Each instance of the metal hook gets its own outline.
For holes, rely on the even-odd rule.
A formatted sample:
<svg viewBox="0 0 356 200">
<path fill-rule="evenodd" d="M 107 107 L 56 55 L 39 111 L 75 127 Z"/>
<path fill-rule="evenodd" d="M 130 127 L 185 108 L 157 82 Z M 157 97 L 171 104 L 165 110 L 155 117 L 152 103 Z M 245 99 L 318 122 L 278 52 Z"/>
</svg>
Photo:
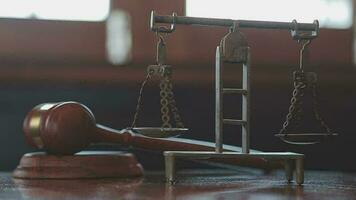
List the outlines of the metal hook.
<svg viewBox="0 0 356 200">
<path fill-rule="evenodd" d="M 304 52 L 307 47 L 311 42 L 311 40 L 300 40 L 300 41 L 302 44 L 302 48 L 300 50 L 300 55 L 299 64 L 299 68 L 303 73 L 304 69 L 302 68 L 304 68 L 303 63 L 304 65 L 304 59 L 303 61 L 304 53 Z"/>
<path fill-rule="evenodd" d="M 155 32 L 158 39 L 158 43 L 161 42 L 164 44 L 165 44 L 164 36 L 163 36 L 162 32 L 159 32 L 157 31 Z"/>
<path fill-rule="evenodd" d="M 158 37 L 156 57 L 156 61 L 158 65 L 161 65 L 165 64 L 166 56 L 166 44 L 164 40 L 164 38 L 160 33 L 156 32 Z"/>
<path fill-rule="evenodd" d="M 174 11 L 172 14 L 172 22 L 170 26 L 170 28 L 169 28 L 162 26 L 156 27 L 155 20 L 155 11 L 153 11 L 155 10 L 151 11 L 150 24 L 150 29 L 155 32 L 166 33 L 172 33 L 175 29 L 176 23 L 176 19 L 177 15 Z"/>
<path fill-rule="evenodd" d="M 304 52 L 307 47 L 311 42 L 311 40 L 317 37 L 319 33 L 319 24 L 318 20 L 314 20 L 315 29 L 312 31 L 300 31 L 298 25 L 297 21 L 294 19 L 292 22 L 293 29 L 292 27 L 291 32 L 292 37 L 300 43 L 302 44 L 302 46 L 300 50 L 299 64 L 299 68 L 302 72 L 304 71 L 303 66 L 304 62 L 303 58 Z"/>
</svg>

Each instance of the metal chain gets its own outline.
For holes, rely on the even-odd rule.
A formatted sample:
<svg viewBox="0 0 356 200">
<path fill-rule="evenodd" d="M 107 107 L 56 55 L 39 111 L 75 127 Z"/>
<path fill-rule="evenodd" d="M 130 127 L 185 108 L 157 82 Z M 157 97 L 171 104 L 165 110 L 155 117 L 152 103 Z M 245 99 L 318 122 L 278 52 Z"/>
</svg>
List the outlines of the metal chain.
<svg viewBox="0 0 356 200">
<path fill-rule="evenodd" d="M 307 86 L 305 74 L 303 71 L 300 75 L 303 75 L 297 79 L 294 83 L 294 87 L 293 96 L 291 100 L 291 104 L 289 109 L 289 113 L 287 115 L 286 120 L 283 124 L 283 126 L 281 130 L 280 131 L 281 134 L 286 132 L 286 131 L 289 127 L 292 121 L 294 122 L 295 128 L 297 128 L 301 120 L 302 110 L 302 99 L 301 99 L 304 95 L 304 91 Z M 316 82 L 313 82 L 310 86 L 312 90 L 312 97 L 313 111 L 315 118 L 320 124 L 320 125 L 326 132 L 331 134 L 332 131 L 323 119 L 320 114 L 317 91 L 317 86 Z"/>
<path fill-rule="evenodd" d="M 140 110 L 141 112 L 142 102 L 144 89 L 147 83 L 151 78 L 154 72 L 154 71 L 149 69 L 146 76 L 145 80 L 142 82 L 141 87 L 139 92 L 139 96 L 137 101 L 136 110 L 134 116 L 133 123 L 132 121 L 131 128 L 137 127 L 136 126 L 136 124 L 139 116 Z"/>
<path fill-rule="evenodd" d="M 165 128 L 171 128 L 172 126 L 170 122 L 170 111 L 175 121 L 175 124 L 177 128 L 181 128 L 185 127 L 178 112 L 178 110 L 174 96 L 173 89 L 173 85 L 170 78 L 171 78 L 169 73 L 164 73 L 160 85 L 161 92 L 160 90 L 161 101 L 162 127 Z"/>
<path fill-rule="evenodd" d="M 160 93 L 161 101 L 160 99 L 161 107 L 161 114 L 162 124 L 162 128 L 171 128 L 172 126 L 170 123 L 169 106 L 168 108 L 169 103 L 168 98 L 168 81 L 167 77 L 163 77 L 161 80 L 160 85 Z"/>
<path fill-rule="evenodd" d="M 280 134 L 282 134 L 286 132 L 286 131 L 289 127 L 292 121 L 294 122 L 296 126 L 299 126 L 299 123 L 301 119 L 302 111 L 302 99 L 301 99 L 304 95 L 306 86 L 307 86 L 305 82 L 305 77 L 299 75 L 304 75 L 304 73 L 300 74 L 296 74 L 294 82 L 294 88 L 292 96 L 290 103 L 291 103 L 288 114 L 287 114 L 285 122 L 284 122 L 281 131 L 280 129 Z"/>
<path fill-rule="evenodd" d="M 280 129 L 280 134 L 285 133 L 287 129 L 292 121 L 293 120 L 295 124 L 295 127 L 299 127 L 303 112 L 302 107 L 302 99 L 301 99 L 304 95 L 304 90 L 307 86 L 305 77 L 304 68 L 303 55 L 306 48 L 311 42 L 311 40 L 298 40 L 298 43 L 302 43 L 302 48 L 300 49 L 299 56 L 299 71 L 294 72 L 294 86 L 293 95 L 291 99 L 291 104 L 289 108 L 289 111 L 286 117 L 286 121 L 284 122 L 281 131 Z"/>
<path fill-rule="evenodd" d="M 312 96 L 313 106 L 313 110 L 316 120 L 318 120 L 322 128 L 326 130 L 326 132 L 331 134 L 332 131 L 331 130 L 324 120 L 322 118 L 320 114 L 319 104 L 318 102 L 317 87 L 316 83 L 313 83 L 312 86 Z"/>
<path fill-rule="evenodd" d="M 184 125 L 178 112 L 178 107 L 177 109 L 176 102 L 174 96 L 173 89 L 173 85 L 170 79 L 168 79 L 168 85 L 167 89 L 168 95 L 168 99 L 171 111 L 177 128 L 184 128 Z"/>
</svg>

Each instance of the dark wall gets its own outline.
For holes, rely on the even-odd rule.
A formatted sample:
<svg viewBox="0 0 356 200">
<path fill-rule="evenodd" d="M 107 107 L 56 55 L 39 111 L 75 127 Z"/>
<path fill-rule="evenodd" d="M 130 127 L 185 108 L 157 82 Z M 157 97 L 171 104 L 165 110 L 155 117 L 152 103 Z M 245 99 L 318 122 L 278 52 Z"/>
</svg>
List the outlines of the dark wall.
<svg viewBox="0 0 356 200">
<path fill-rule="evenodd" d="M 158 13 L 169 14 L 174 10 L 180 15 L 184 13 L 183 1 L 164 2 L 156 0 L 144 1 L 132 0 L 128 1 L 118 0 L 113 3 L 113 9 L 119 8 L 131 13 L 133 38 L 133 59 L 131 63 L 121 67 L 112 66 L 105 61 L 105 23 L 78 23 L 25 21 L 11 20 L 0 21 L 0 81 L 0 125 L 2 132 L 0 136 L 0 170 L 9 170 L 15 167 L 22 154 L 33 150 L 26 146 L 22 133 L 22 121 L 27 112 L 34 106 L 40 103 L 72 100 L 82 102 L 92 109 L 98 122 L 116 128 L 124 128 L 131 124 L 140 82 L 144 79 L 145 67 L 149 64 L 154 64 L 155 38 L 148 28 L 148 16 L 151 9 L 155 9 Z M 319 72 L 320 104 L 323 116 L 333 130 L 341 134 L 336 140 L 313 146 L 297 147 L 285 144 L 273 135 L 279 131 L 288 109 L 292 87 L 291 74 L 298 64 L 298 44 L 290 38 L 289 33 L 285 31 L 255 30 L 243 30 L 252 48 L 252 100 L 251 144 L 252 148 L 268 151 L 293 151 L 306 153 L 307 168 L 319 169 L 356 170 L 356 165 L 352 153 L 356 151 L 356 137 L 353 124 L 356 119 L 356 90 L 355 67 L 351 64 L 352 50 L 352 30 L 322 30 L 319 38 L 312 42 L 308 63 L 308 69 Z M 184 122 L 191 131 L 184 137 L 208 140 L 212 141 L 214 137 L 214 51 L 221 37 L 226 33 L 226 29 L 218 28 L 179 26 L 174 34 L 167 37 L 169 63 L 175 67 L 174 75 L 175 87 L 178 105 Z M 145 93 L 144 110 L 140 124 L 145 125 L 159 125 L 159 109 L 157 85 L 151 84 Z M 226 97 L 226 115 L 237 117 L 240 110 L 240 97 Z M 240 145 L 240 128 L 226 126 L 225 143 Z M 230 67 L 225 75 L 228 84 L 238 86 L 241 74 L 239 67 Z M 145 166 L 155 167 L 156 163 L 148 159 L 146 154 L 139 152 L 139 157 Z M 310 118 L 311 114 L 307 114 L 306 126 L 313 127 L 314 122 Z M 161 156 L 154 161 L 161 163 Z"/>
</svg>

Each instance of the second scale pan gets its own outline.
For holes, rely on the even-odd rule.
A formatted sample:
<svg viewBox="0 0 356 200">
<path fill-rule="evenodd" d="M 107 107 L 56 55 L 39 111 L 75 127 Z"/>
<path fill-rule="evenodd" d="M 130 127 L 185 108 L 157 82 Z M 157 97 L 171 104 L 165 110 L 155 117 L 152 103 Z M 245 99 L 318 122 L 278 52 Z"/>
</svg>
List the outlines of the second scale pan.
<svg viewBox="0 0 356 200">
<path fill-rule="evenodd" d="M 301 145 L 308 145 L 315 144 L 319 143 L 328 138 L 333 137 L 339 135 L 336 133 L 286 133 L 282 134 L 275 134 L 275 136 L 280 138 L 283 141 L 290 144 Z"/>
</svg>

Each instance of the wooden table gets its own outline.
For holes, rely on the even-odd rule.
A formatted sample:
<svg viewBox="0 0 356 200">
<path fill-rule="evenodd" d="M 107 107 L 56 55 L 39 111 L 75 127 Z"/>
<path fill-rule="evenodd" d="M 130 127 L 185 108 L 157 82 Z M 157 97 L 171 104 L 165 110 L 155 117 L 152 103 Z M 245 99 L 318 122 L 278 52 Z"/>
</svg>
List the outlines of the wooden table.
<svg viewBox="0 0 356 200">
<path fill-rule="evenodd" d="M 270 174 L 264 174 L 260 171 L 249 170 L 245 169 L 234 170 L 208 169 L 200 170 L 197 169 L 193 170 L 183 170 L 179 171 L 180 182 L 173 186 L 164 183 L 164 172 L 147 172 L 144 178 L 125 179 L 104 179 L 96 180 L 92 179 L 82 180 L 28 180 L 12 179 L 11 174 L 6 172 L 0 173 L 0 199 L 15 199 L 38 200 L 45 199 L 60 200 L 71 199 L 75 200 L 110 199 L 222 199 L 261 199 L 265 200 L 274 199 L 345 199 L 356 199 L 356 174 L 339 172 L 309 171 L 305 171 L 305 182 L 304 186 L 298 186 L 294 183 L 288 185 L 285 180 L 283 171 L 277 171 Z"/>
</svg>

